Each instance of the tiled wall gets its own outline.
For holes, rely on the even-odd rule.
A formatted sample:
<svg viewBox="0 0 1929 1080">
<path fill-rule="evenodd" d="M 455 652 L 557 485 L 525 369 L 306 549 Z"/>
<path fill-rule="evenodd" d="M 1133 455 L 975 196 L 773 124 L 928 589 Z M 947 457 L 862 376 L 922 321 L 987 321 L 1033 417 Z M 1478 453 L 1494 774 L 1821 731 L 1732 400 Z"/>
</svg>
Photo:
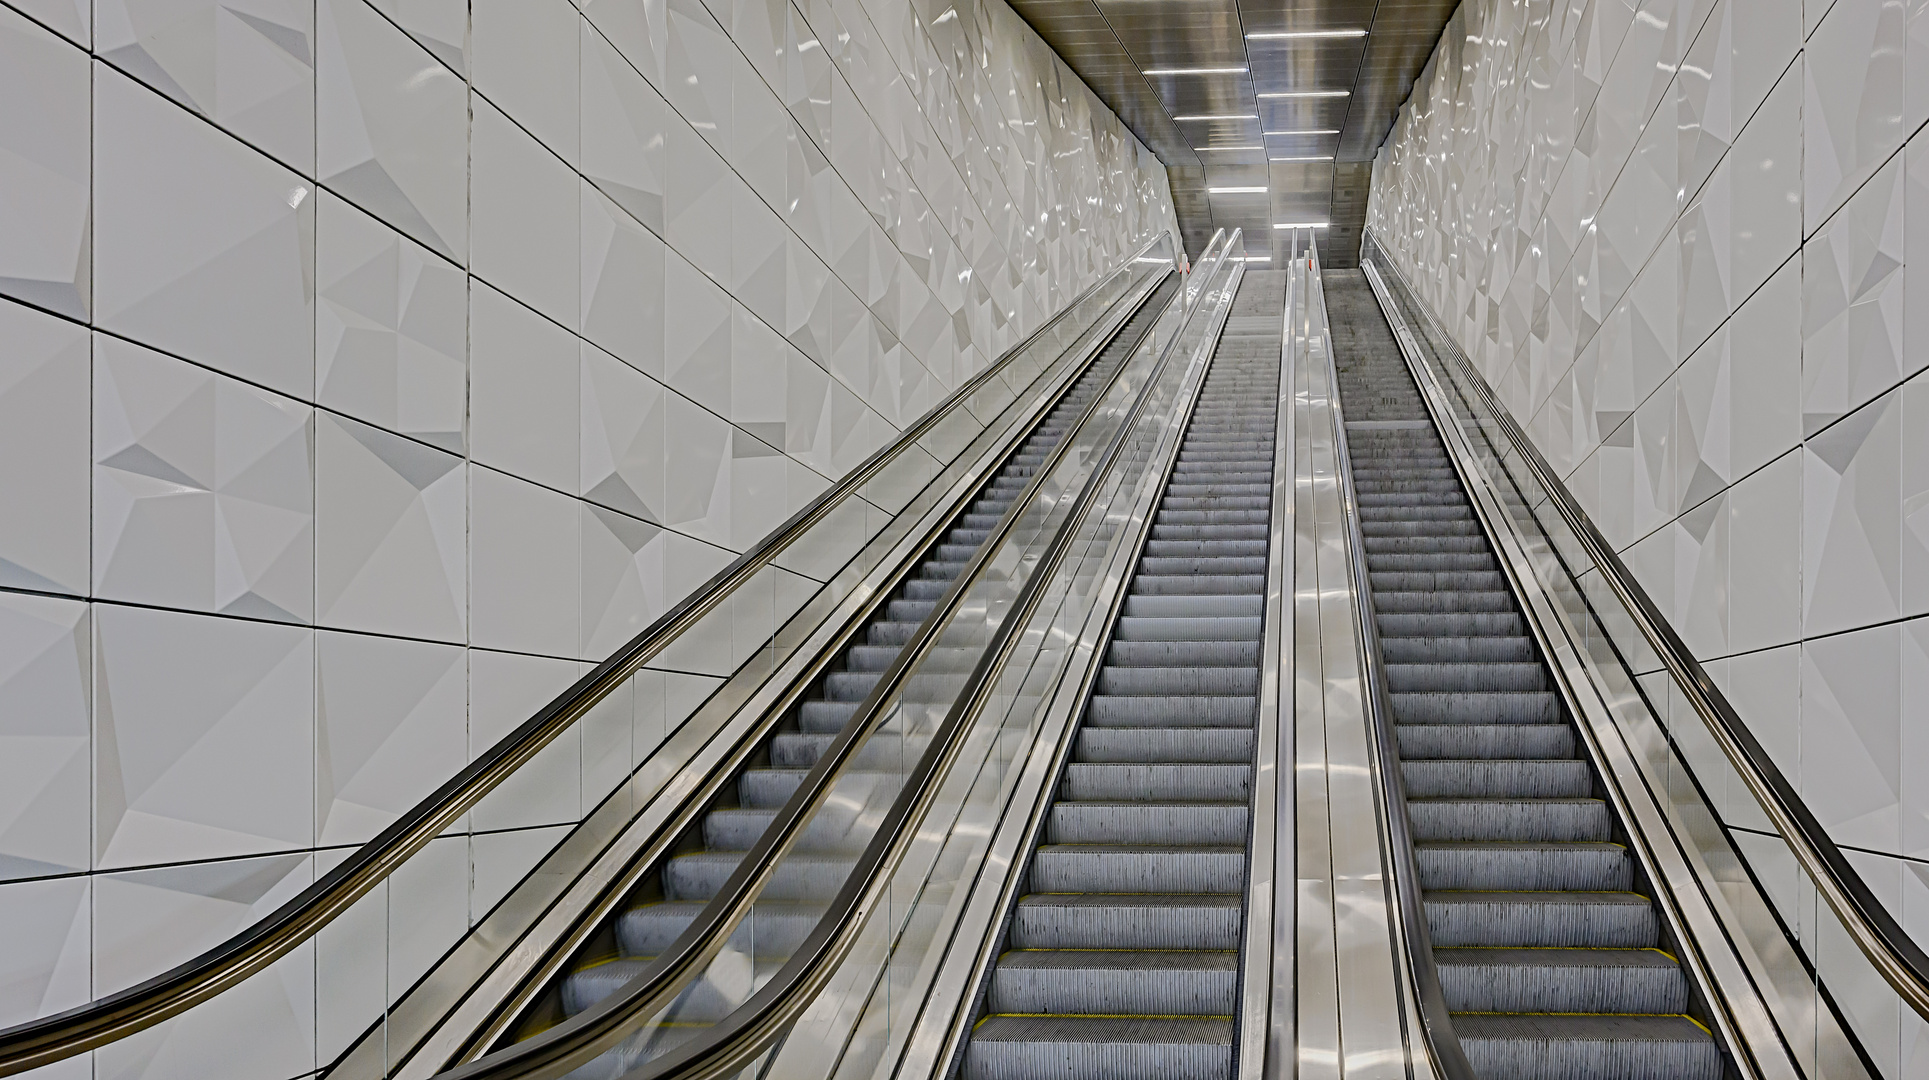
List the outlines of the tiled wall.
<svg viewBox="0 0 1929 1080">
<path fill-rule="evenodd" d="M 1175 227 L 1163 168 L 1000 0 L 5 0 L 0 6 L 0 615 L 0 1025 L 55 1011 L 126 986 L 198 951 L 283 901 L 943 396 L 1152 234 Z M 463 834 L 434 843 L 397 887 L 436 894 L 439 905 L 392 906 L 390 936 L 418 947 L 354 978 L 396 995 L 580 816 L 711 682 L 669 675 L 619 748 L 564 742 L 548 772 L 478 808 Z M 200 1038 L 164 1029 L 100 1054 L 102 1075 L 231 1074 L 245 1032 L 249 1075 L 271 1080 L 311 1072 L 373 1017 L 339 1002 L 328 958 L 305 948 Z M 407 927 L 416 911 L 455 912 L 453 926 Z"/>
<path fill-rule="evenodd" d="M 1929 134 L 1929 4 L 1915 0 L 1598 0 L 1563 3 L 1466 0 L 1376 163 L 1370 218 L 1380 236 L 1833 835 L 1912 930 L 1929 941 L 1929 623 L 1929 446 Z"/>
</svg>

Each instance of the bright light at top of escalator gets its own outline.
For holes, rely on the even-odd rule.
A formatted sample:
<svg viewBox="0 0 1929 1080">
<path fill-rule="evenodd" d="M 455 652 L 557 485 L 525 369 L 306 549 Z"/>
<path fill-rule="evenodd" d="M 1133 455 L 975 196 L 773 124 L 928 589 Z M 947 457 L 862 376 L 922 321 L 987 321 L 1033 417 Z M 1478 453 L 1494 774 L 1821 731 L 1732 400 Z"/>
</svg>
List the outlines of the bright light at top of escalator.
<svg viewBox="0 0 1929 1080">
<path fill-rule="evenodd" d="M 1363 28 L 1349 28 L 1326 30 L 1251 32 L 1246 35 L 1248 40 L 1282 40 L 1359 38 L 1367 35 L 1367 30 Z"/>
</svg>

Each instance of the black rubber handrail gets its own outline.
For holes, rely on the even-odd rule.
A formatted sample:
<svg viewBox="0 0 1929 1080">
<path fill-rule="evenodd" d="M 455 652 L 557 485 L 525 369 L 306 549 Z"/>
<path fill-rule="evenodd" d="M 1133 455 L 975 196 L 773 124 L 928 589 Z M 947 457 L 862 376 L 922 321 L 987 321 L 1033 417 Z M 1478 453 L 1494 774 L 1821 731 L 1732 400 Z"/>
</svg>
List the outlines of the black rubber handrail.
<svg viewBox="0 0 1929 1080">
<path fill-rule="evenodd" d="M 963 733 L 984 703 L 985 694 L 1009 657 L 1025 622 L 1070 546 L 1079 520 L 1095 499 L 1172 358 L 1195 311 L 1188 311 L 1148 375 L 1144 388 L 1112 436 L 1037 565 L 1003 619 L 946 716 L 832 904 L 794 954 L 769 981 L 722 1022 L 664 1055 L 625 1074 L 624 1080 L 686 1080 L 725 1076 L 742 1066 L 783 1034 L 833 973 L 838 961 L 848 952 L 895 865 L 959 749 Z M 1226 262 L 1223 250 L 1203 279 L 1208 286 Z"/>
<path fill-rule="evenodd" d="M 1392 873 L 1389 875 L 1405 932 L 1407 972 L 1415 993 L 1423 1043 L 1437 1074 L 1447 1080 L 1477 1080 L 1452 1024 L 1434 957 L 1409 822 L 1403 776 L 1392 721 L 1393 714 L 1373 598 L 1339 394 L 1336 355 L 1331 347 L 1325 350 L 1331 380 L 1338 491 L 1347 534 L 1350 572 L 1354 581 L 1359 659 L 1364 686 L 1363 709 L 1378 761 L 1375 771 L 1381 788 Z M 1320 272 L 1316 254 L 1311 256 L 1309 277 Z"/>
<path fill-rule="evenodd" d="M 444 1080 L 492 1080 L 559 1076 L 591 1060 L 624 1038 L 640 1019 L 659 1014 L 709 964 L 755 902 L 766 880 L 794 843 L 873 729 L 888 716 L 883 707 L 905 678 L 936 644 L 940 629 L 1017 521 L 1022 511 L 1073 443 L 1071 436 L 1103 403 L 1105 391 L 1124 371 L 1123 364 L 1107 380 L 1025 486 L 878 681 L 766 829 L 688 928 L 629 982 L 588 1009 L 532 1037 L 437 1074 Z"/>
<path fill-rule="evenodd" d="M 310 886 L 265 917 L 216 946 L 156 976 L 82 1006 L 0 1030 L 0 1077 L 36 1068 L 124 1038 L 184 1012 L 255 975 L 311 937 L 453 823 L 624 680 L 766 566 L 839 502 L 862 487 L 1094 293 L 1167 239 L 1163 234 L 1152 238 L 1038 328 L 944 398 L 916 422 L 663 615 L 616 652 Z"/>
<path fill-rule="evenodd" d="M 1873 893 L 1680 638 L 1570 492 L 1477 371 L 1424 305 L 1412 301 L 1413 292 L 1397 268 L 1378 257 L 1370 259 L 1376 270 L 1400 286 L 1412 307 L 1450 347 L 1430 351 L 1459 370 L 1480 406 L 1527 467 L 1616 596 L 1750 790 L 1763 811 L 1855 943 L 1897 994 L 1922 1016 L 1929 1019 L 1929 957 Z M 1362 249 L 1378 255 L 1380 248 L 1370 228 Z"/>
</svg>

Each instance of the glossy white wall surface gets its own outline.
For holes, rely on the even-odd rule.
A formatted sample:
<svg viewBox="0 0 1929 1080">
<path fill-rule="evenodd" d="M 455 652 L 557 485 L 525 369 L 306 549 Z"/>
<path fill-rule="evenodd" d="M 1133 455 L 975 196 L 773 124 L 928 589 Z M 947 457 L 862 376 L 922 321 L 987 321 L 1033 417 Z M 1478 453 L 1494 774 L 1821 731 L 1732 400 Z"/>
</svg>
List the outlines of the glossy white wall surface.
<svg viewBox="0 0 1929 1080">
<path fill-rule="evenodd" d="M 1156 233 L 1176 229 L 1163 168 L 1000 0 L 0 0 L 0 155 L 0 1026 L 58 1010 L 136 982 L 217 942 L 313 880 Z M 63 1075 L 297 1077 L 325 1066 L 716 685 L 714 676 L 663 671 L 639 681 L 635 700 L 575 728 L 331 932 L 208 1009 L 55 1070 Z"/>
<path fill-rule="evenodd" d="M 1929 938 L 1929 650 L 1929 360 L 1929 134 L 1929 4 L 1858 0 L 1582 0 L 1559 4 L 1467 0 L 1448 29 L 1376 162 L 1368 219 L 1394 258 L 1540 448 L 1831 833 L 1913 933 Z"/>
</svg>

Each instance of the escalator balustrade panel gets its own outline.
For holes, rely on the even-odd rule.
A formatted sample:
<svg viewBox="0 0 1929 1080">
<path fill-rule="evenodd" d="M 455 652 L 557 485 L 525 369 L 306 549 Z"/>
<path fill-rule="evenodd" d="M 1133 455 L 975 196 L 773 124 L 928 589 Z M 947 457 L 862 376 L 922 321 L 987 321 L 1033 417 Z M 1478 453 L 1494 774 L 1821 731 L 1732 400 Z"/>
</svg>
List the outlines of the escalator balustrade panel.
<svg viewBox="0 0 1929 1080">
<path fill-rule="evenodd" d="M 1133 351 L 1135 344 L 1164 310 L 1179 284 L 1176 275 L 1153 292 L 1054 406 L 992 480 L 902 582 L 897 591 L 771 739 L 760 762 L 744 770 L 735 784 L 734 798 L 706 813 L 697 842 L 669 859 L 651 887 L 615 919 L 615 955 L 581 959 L 561 983 L 561 1013 L 572 1017 L 620 988 L 674 942 L 718 892 L 917 630 L 1045 460 Z M 658 1026 L 646 1047 L 630 1047 L 623 1060 L 656 1056 L 728 1014 L 773 973 L 809 933 L 848 876 L 868 837 L 861 829 L 816 827 L 852 824 L 828 813 L 807 831 L 761 895 L 754 918 L 744 922 L 735 946 L 757 958 L 746 983 L 725 987 L 705 978 L 692 985 L 671 1009 L 676 1021 Z"/>
<path fill-rule="evenodd" d="M 1247 273 L 1230 313 L 1110 641 L 1037 846 L 1030 854 L 1027 885 L 1011 912 L 1006 946 L 986 981 L 985 1014 L 972 1031 L 962 1064 L 966 1080 L 1108 1080 L 1131 1077 L 1183 1080 L 1230 1077 L 1253 764 L 1284 292 L 1283 273 Z"/>
<path fill-rule="evenodd" d="M 1716 1080 L 1723 1070 L 1715 1041 L 1693 1018 L 1687 977 L 1665 946 L 1656 903 L 1638 890 L 1634 861 L 1575 728 L 1364 276 L 1357 271 L 1326 271 L 1324 284 L 1362 534 L 1418 874 L 1440 982 L 1462 1049 L 1481 1080 L 1604 1080 L 1645 1077 Z"/>
</svg>

